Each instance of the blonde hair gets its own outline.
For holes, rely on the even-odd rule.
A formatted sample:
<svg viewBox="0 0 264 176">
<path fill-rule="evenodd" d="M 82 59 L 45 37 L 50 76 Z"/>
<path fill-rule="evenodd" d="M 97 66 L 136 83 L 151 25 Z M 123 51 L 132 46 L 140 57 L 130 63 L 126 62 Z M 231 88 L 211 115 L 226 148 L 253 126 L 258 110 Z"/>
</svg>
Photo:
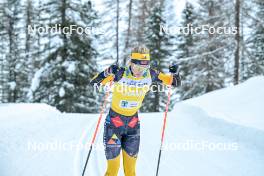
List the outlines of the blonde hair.
<svg viewBox="0 0 264 176">
<path fill-rule="evenodd" d="M 150 52 L 148 48 L 146 46 L 142 45 L 143 46 L 137 46 L 132 49 L 131 53 L 137 53 L 146 54 L 150 54 Z"/>
</svg>

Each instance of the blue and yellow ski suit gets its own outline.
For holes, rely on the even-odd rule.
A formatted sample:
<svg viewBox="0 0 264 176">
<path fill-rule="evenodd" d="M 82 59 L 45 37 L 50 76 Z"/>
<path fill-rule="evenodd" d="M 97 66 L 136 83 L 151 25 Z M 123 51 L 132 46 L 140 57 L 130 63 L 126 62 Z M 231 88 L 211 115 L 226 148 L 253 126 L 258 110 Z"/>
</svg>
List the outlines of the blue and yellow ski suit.
<svg viewBox="0 0 264 176">
<path fill-rule="evenodd" d="M 91 82 L 93 84 L 98 84 L 100 83 L 104 85 L 108 82 L 114 81 L 111 107 L 105 121 L 104 128 L 104 139 L 105 153 L 107 161 L 107 168 L 105 176 L 117 176 L 120 164 L 120 153 L 122 148 L 124 172 L 126 176 L 136 176 L 136 160 L 139 149 L 140 137 L 140 124 L 138 116 L 138 111 L 142 104 L 144 98 L 150 87 L 153 82 L 159 82 L 168 85 L 179 86 L 181 81 L 179 76 L 166 74 L 150 68 L 139 78 L 133 76 L 130 66 L 122 67 L 114 74 L 109 74 L 109 70 L 114 66 L 110 66 L 106 70 L 95 76 Z"/>
</svg>

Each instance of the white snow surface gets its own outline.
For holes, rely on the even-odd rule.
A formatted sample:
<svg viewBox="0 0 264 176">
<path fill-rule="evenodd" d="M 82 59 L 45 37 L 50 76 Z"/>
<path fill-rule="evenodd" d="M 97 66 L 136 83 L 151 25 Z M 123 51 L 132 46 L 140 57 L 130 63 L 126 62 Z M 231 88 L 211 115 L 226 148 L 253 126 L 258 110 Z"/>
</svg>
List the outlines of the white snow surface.
<svg viewBox="0 0 264 176">
<path fill-rule="evenodd" d="M 264 95 L 263 91 L 264 77 L 255 77 L 240 85 L 213 92 L 200 97 L 176 104 L 174 110 L 168 113 L 167 126 L 165 134 L 164 150 L 161 157 L 160 176 L 193 176 L 197 175 L 210 176 L 264 176 L 264 129 L 263 120 L 264 108 L 260 108 L 263 103 Z M 89 145 L 99 114 L 71 114 L 61 113 L 54 108 L 44 104 L 0 104 L 0 176 L 80 176 L 89 149 Z M 137 176 L 146 176 L 155 175 L 160 143 L 161 130 L 163 118 L 163 113 L 140 113 L 141 125 L 141 142 L 137 165 Z M 86 176 L 100 176 L 104 175 L 106 164 L 102 142 L 103 138 L 103 121 L 88 164 Z M 121 165 L 119 176 L 124 176 Z"/>
<path fill-rule="evenodd" d="M 185 103 L 201 108 L 211 116 L 217 118 L 221 118 L 227 121 L 259 129 L 264 131 L 264 115 L 263 111 L 264 105 L 264 77 L 262 76 L 251 78 L 251 79 L 242 84 L 224 89 L 212 92 L 197 98 L 195 98 L 185 101 Z"/>
</svg>

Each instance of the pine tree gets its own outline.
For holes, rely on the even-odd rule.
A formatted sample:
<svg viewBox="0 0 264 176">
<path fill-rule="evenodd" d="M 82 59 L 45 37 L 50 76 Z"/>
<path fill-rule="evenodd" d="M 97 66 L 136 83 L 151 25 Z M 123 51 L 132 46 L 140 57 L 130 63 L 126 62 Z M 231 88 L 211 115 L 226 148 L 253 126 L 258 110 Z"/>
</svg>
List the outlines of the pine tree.
<svg viewBox="0 0 264 176">
<path fill-rule="evenodd" d="M 3 40 L 4 42 L 4 35 L 3 30 L 4 32 L 4 27 L 3 20 L 1 20 L 0 23 L 0 103 L 6 102 L 5 101 L 6 98 L 4 97 L 5 91 L 6 80 L 4 79 L 6 78 L 4 70 L 5 63 L 4 54 L 3 55 L 5 46 Z M 0 19 L 3 19 L 4 17 L 4 5 L 1 1 L 0 3 Z"/>
<path fill-rule="evenodd" d="M 146 38 L 145 39 L 147 47 L 150 49 L 151 60 L 157 63 L 156 69 L 165 72 L 167 67 L 168 69 L 169 62 L 169 58 L 172 54 L 173 51 L 171 50 L 172 44 L 170 40 L 170 36 L 166 34 L 165 33 L 164 31 L 160 31 L 161 27 L 166 25 L 166 20 L 165 22 L 163 14 L 164 12 L 164 7 L 159 3 L 157 3 L 153 8 L 151 14 L 147 20 L 147 24 L 145 30 L 145 34 Z M 166 102 L 167 102 L 167 95 L 164 88 L 163 92 L 158 90 L 162 90 L 160 84 L 154 82 L 153 87 L 154 85 L 153 92 L 149 92 L 149 94 L 147 95 L 142 108 L 142 111 L 147 111 L 158 112 L 164 110 Z"/>
<path fill-rule="evenodd" d="M 39 25 L 39 20 L 38 16 L 40 11 L 38 10 L 40 9 L 36 8 L 37 4 L 33 2 L 31 1 L 33 0 L 27 0 L 23 6 L 24 14 L 25 17 L 24 21 L 25 27 L 24 25 L 25 36 L 24 41 L 25 39 L 25 44 L 24 48 L 26 64 L 28 67 L 27 66 L 27 71 L 28 77 L 27 75 L 29 85 L 27 87 L 29 88 L 31 80 L 32 80 L 35 72 L 38 67 L 37 63 L 36 63 L 40 56 L 39 54 L 40 46 L 40 42 L 39 44 L 40 37 L 38 33 L 35 35 L 31 34 L 29 29 L 30 27 L 35 25 Z"/>
<path fill-rule="evenodd" d="M 234 39 L 232 35 L 227 35 L 214 33 L 210 33 L 206 31 L 202 34 L 193 34 L 193 46 L 194 47 L 190 46 L 190 57 L 180 59 L 189 63 L 185 66 L 190 72 L 185 72 L 185 75 L 183 84 L 187 84 L 187 88 L 183 85 L 184 93 L 182 97 L 184 99 L 193 97 L 198 96 L 211 91 L 224 87 L 227 75 L 225 70 L 226 66 L 225 64 L 229 61 L 230 55 L 232 55 L 233 47 L 232 49 Z M 226 1 L 199 0 L 200 7 L 195 13 L 196 18 L 193 23 L 193 26 L 200 26 L 209 24 L 213 28 L 229 26 L 230 22 L 228 18 L 228 12 L 223 8 Z"/>
<path fill-rule="evenodd" d="M 72 34 L 68 35 L 64 33 L 55 34 L 51 34 L 51 40 L 54 41 L 55 39 L 58 41 L 57 45 L 45 59 L 42 63 L 41 69 L 35 74 L 35 78 L 32 84 L 32 93 L 34 102 L 44 102 L 56 107 L 63 112 L 94 112 L 97 108 L 97 104 L 93 90 L 89 85 L 89 82 L 96 70 L 96 60 L 95 60 L 97 53 L 95 47 L 92 42 L 94 38 L 93 35 L 79 34 L 74 30 Z M 90 0 L 84 3 L 67 0 L 58 1 L 52 0 L 44 5 L 51 11 L 49 18 L 52 19 L 49 25 L 52 26 L 56 24 L 60 24 L 61 28 L 68 27 L 71 25 L 75 25 L 80 27 L 95 26 L 94 21 L 97 17 L 97 15 L 93 9 Z"/>
<path fill-rule="evenodd" d="M 27 94 L 29 90 L 31 81 L 35 72 L 38 67 L 36 63 L 36 60 L 40 59 L 38 53 L 40 44 L 38 42 L 41 38 L 37 35 L 33 35 L 30 33 L 29 26 L 33 26 L 34 24 L 38 24 L 37 18 L 36 17 L 38 16 L 38 12 L 34 5 L 36 5 L 31 1 L 33 0 L 28 0 L 26 1 L 21 3 L 20 12 L 21 10 L 22 17 L 20 20 L 20 24 L 24 25 L 20 29 L 21 32 L 18 33 L 19 38 L 21 41 L 19 45 L 20 49 L 19 53 L 20 55 L 18 59 L 20 65 L 19 74 L 17 77 L 17 81 L 20 85 L 19 89 L 20 89 L 21 94 L 19 98 L 19 102 L 28 102 L 27 95 Z"/>
<path fill-rule="evenodd" d="M 123 64 L 124 66 L 127 62 L 128 64 L 131 48 L 132 48 L 139 45 L 144 45 L 145 43 L 145 38 L 144 27 L 145 29 L 147 19 L 151 12 L 151 8 L 153 7 L 154 0 L 143 1 L 141 0 L 129 0 L 128 9 L 126 12 L 128 14 L 126 18 L 124 18 L 127 23 L 127 31 L 124 31 L 123 35 L 125 36 L 124 49 L 123 47 L 124 50 L 122 54 L 123 58 Z"/>
<path fill-rule="evenodd" d="M 192 70 L 189 65 L 192 65 L 192 60 L 183 60 L 180 65 L 181 67 L 181 75 L 183 79 L 183 83 L 181 87 L 180 88 L 180 92 L 181 98 L 182 100 L 186 99 L 191 98 L 192 94 L 188 93 L 188 90 L 190 90 L 192 85 L 191 80 L 192 74 Z M 194 55 L 193 51 L 194 45 L 194 38 L 192 34 L 190 33 L 186 34 L 182 33 L 178 35 L 178 49 L 177 56 L 179 59 L 184 58 L 188 58 Z M 194 11 L 194 8 L 191 3 L 187 2 L 185 6 L 185 8 L 182 13 L 182 17 L 183 21 L 182 21 L 180 26 L 185 27 L 189 25 L 193 25 L 196 19 L 195 17 L 196 15 Z"/>
<path fill-rule="evenodd" d="M 249 78 L 253 76 L 262 75 L 264 74 L 264 23 L 260 21 L 256 20 L 254 20 L 252 25 L 254 26 L 252 34 L 250 38 L 249 46 L 250 50 L 250 55 L 248 56 L 249 58 L 246 65 L 247 65 L 245 72 L 245 79 Z M 264 17 L 264 2 L 261 0 L 253 0 L 253 4 L 256 9 L 256 14 L 255 16 L 259 19 L 263 19 Z"/>
<path fill-rule="evenodd" d="M 146 27 L 147 22 L 149 18 L 152 14 L 153 8 L 154 7 L 156 3 L 160 3 L 160 0 L 156 1 L 156 0 L 134 0 L 135 1 L 134 3 L 135 5 L 133 11 L 134 13 L 132 21 L 133 39 L 134 44 L 144 44 L 146 41 L 145 32 L 144 28 Z"/>
<path fill-rule="evenodd" d="M 125 56 L 124 51 L 126 51 L 125 48 L 125 42 L 127 39 L 124 34 L 127 32 L 126 27 L 127 23 L 128 23 L 127 19 L 129 14 L 127 13 L 128 11 L 129 2 L 124 0 L 114 0 L 116 1 L 108 0 L 103 0 L 103 6 L 106 10 L 101 12 L 99 15 L 100 17 L 103 31 L 105 32 L 100 39 L 100 48 L 98 51 L 100 54 L 100 60 L 105 61 L 107 60 L 109 62 L 106 64 L 103 63 L 103 67 L 105 67 L 109 66 L 109 63 L 116 63 L 118 60 L 118 63 L 122 64 L 125 62 L 122 60 Z"/>
<path fill-rule="evenodd" d="M 3 1 L 2 4 L 3 11 L 2 12 L 2 38 L 4 42 L 5 40 L 3 55 L 3 60 L 5 61 L 4 66 L 5 77 L 4 88 L 5 94 L 7 98 L 7 102 L 22 102 L 24 93 L 26 78 L 25 67 L 26 69 L 25 60 L 21 51 L 22 51 L 21 34 L 22 33 L 20 25 L 21 19 L 21 12 L 19 9 L 22 3 L 18 0 L 12 0 L 10 1 Z"/>
</svg>

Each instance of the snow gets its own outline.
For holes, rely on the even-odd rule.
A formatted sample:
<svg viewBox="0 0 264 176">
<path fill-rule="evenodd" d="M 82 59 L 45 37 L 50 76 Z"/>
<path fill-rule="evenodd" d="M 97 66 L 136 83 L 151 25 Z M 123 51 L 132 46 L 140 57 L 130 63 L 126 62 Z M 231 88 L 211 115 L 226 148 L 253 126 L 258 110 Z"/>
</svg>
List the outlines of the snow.
<svg viewBox="0 0 264 176">
<path fill-rule="evenodd" d="M 10 9 L 6 8 L 5 7 L 4 11 L 8 16 L 12 17 L 13 15 L 13 13 Z"/>
<path fill-rule="evenodd" d="M 16 86 L 16 82 L 12 81 L 14 82 L 9 82 L 8 84 L 11 90 L 15 90 Z"/>
<path fill-rule="evenodd" d="M 264 126 L 262 122 L 264 110 L 259 107 L 263 104 L 264 95 L 261 88 L 264 82 L 264 77 L 255 77 L 240 85 L 210 93 L 203 96 L 176 104 L 172 112 L 169 112 L 165 137 L 164 149 L 161 157 L 160 176 L 174 175 L 191 176 L 195 175 L 212 176 L 262 176 L 264 172 Z M 59 175 L 68 176 L 80 176 L 89 149 L 89 145 L 99 114 L 73 114 L 61 113 L 54 108 L 44 104 L 0 104 L 0 176 L 55 176 Z M 137 166 L 137 175 L 142 176 L 155 174 L 160 141 L 163 113 L 140 113 L 141 125 L 141 143 Z M 103 175 L 106 167 L 102 141 L 103 123 L 100 128 L 88 165 L 86 175 L 92 176 Z M 119 176 L 123 176 L 122 168 L 121 166 Z"/>
<path fill-rule="evenodd" d="M 32 80 L 31 86 L 30 89 L 32 91 L 34 91 L 39 87 L 40 79 L 41 76 L 43 71 L 44 71 L 44 68 L 42 68 L 36 72 Z"/>
<path fill-rule="evenodd" d="M 30 88 L 28 92 L 27 96 L 30 102 L 33 98 L 33 92 L 37 90 L 39 86 L 41 77 L 43 73 L 43 72 L 47 70 L 49 66 L 49 64 L 45 64 L 45 66 L 41 68 L 37 71 L 36 72 L 34 75 L 34 76 L 31 82 Z"/>
<path fill-rule="evenodd" d="M 67 72 L 70 73 L 74 73 L 74 72 L 76 68 L 76 63 L 73 61 L 65 61 L 63 64 L 64 68 L 65 67 Z"/>
<path fill-rule="evenodd" d="M 49 63 L 46 63 L 44 67 L 42 67 L 37 71 L 36 72 L 34 75 L 33 79 L 32 80 L 30 90 L 33 91 L 37 90 L 38 86 L 39 87 L 41 76 L 43 76 L 43 72 L 47 71 L 49 69 L 50 65 Z"/>
<path fill-rule="evenodd" d="M 222 118 L 227 121 L 259 129 L 264 130 L 263 102 L 264 94 L 264 76 L 259 76 L 251 79 L 240 85 L 212 92 L 200 97 L 185 101 L 187 104 L 199 107 L 208 113 L 212 117 L 218 118 Z"/>
<path fill-rule="evenodd" d="M 60 97 L 64 97 L 65 95 L 65 90 L 62 86 L 59 91 L 59 95 Z"/>
</svg>

